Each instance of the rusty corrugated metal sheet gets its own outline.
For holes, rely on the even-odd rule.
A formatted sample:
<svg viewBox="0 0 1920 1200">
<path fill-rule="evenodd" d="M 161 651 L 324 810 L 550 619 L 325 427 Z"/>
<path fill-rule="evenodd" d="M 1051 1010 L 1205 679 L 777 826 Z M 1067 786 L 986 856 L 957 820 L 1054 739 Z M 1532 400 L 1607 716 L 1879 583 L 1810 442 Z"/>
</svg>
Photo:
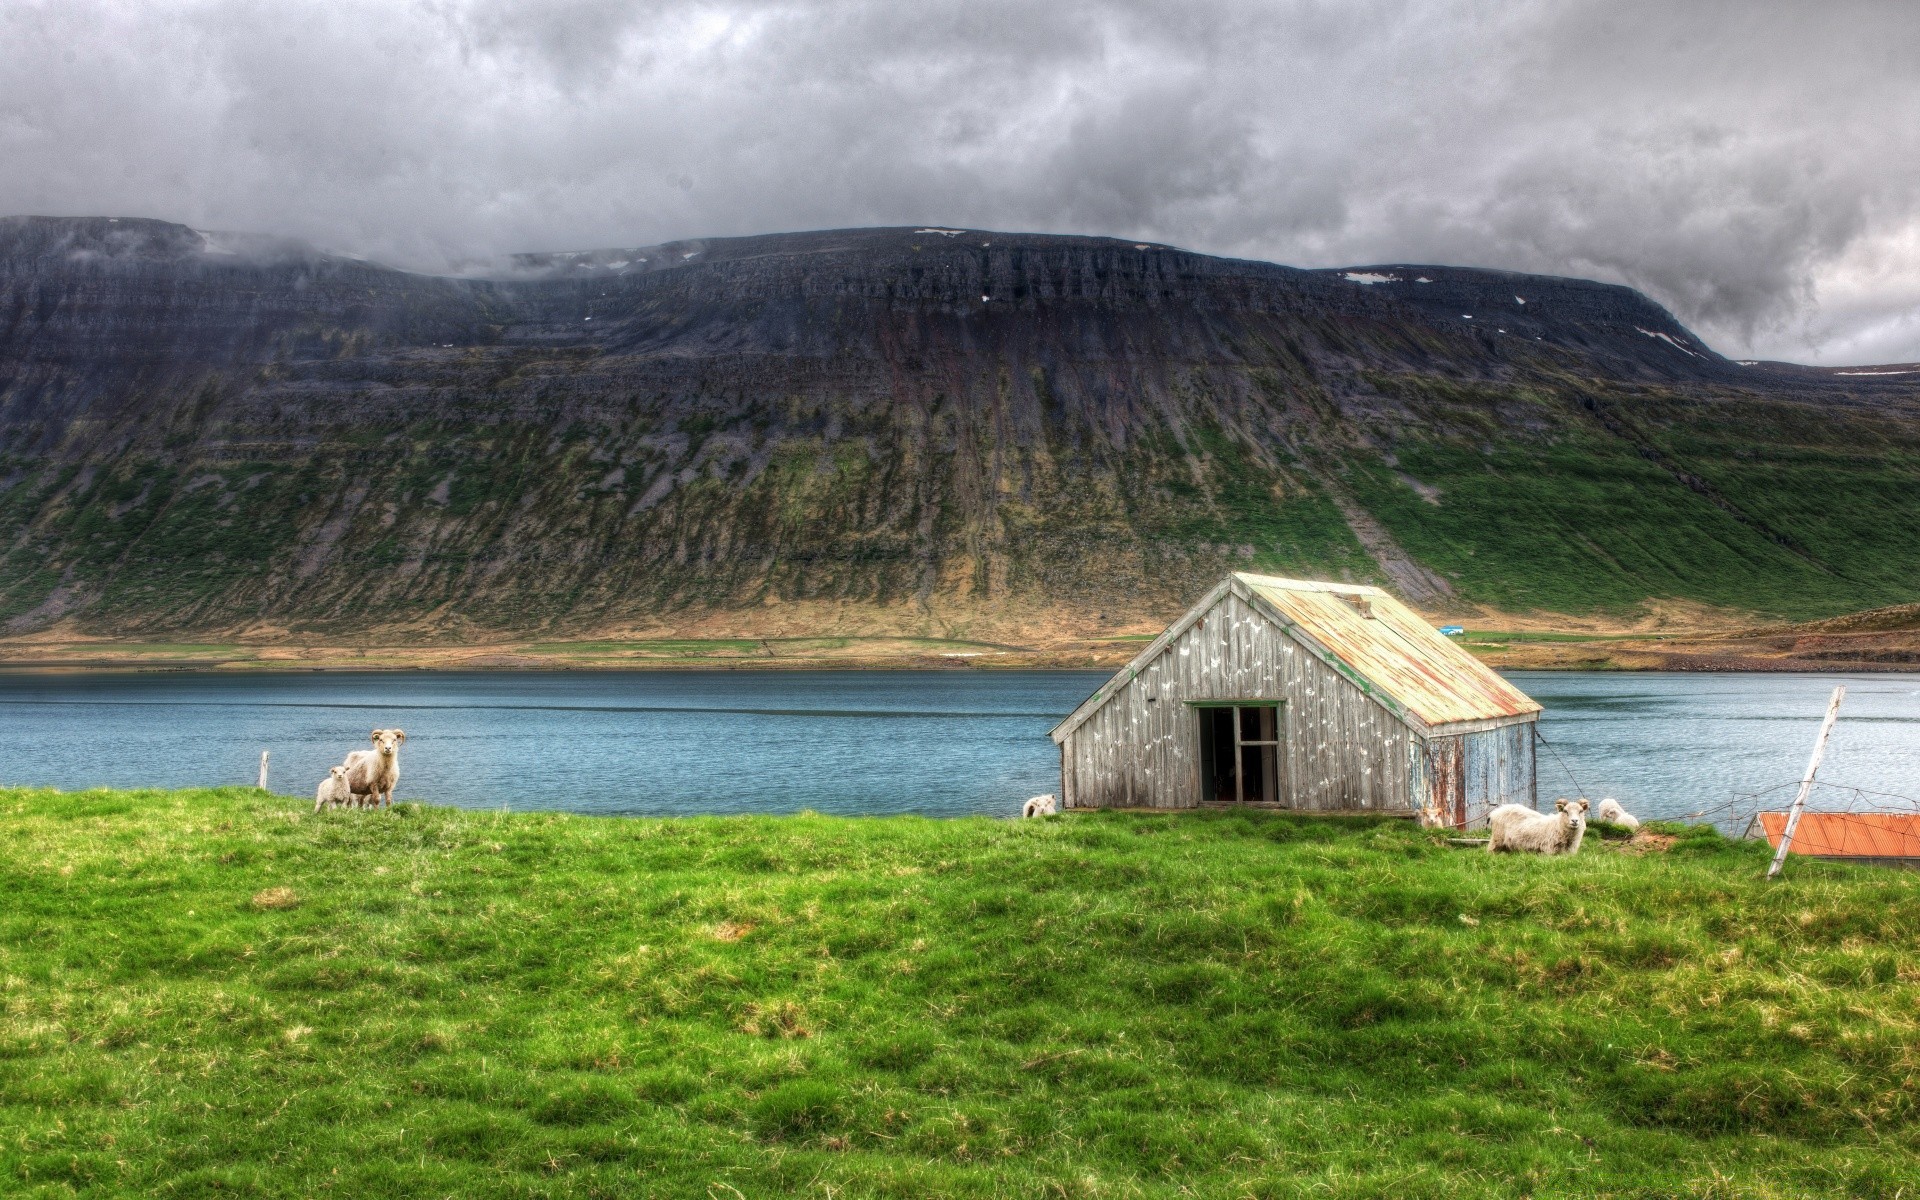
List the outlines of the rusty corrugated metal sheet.
<svg viewBox="0 0 1920 1200">
<path fill-rule="evenodd" d="M 1241 573 L 1237 578 L 1352 670 L 1358 683 L 1380 692 L 1430 726 L 1530 715 L 1541 711 L 1541 706 L 1436 630 L 1431 624 L 1379 588 L 1293 580 Z M 1363 615 L 1353 599 L 1363 599 L 1372 615 Z"/>
<path fill-rule="evenodd" d="M 1920 858 L 1920 814 L 1803 812 L 1789 853 L 1825 857 Z M 1788 812 L 1758 812 L 1756 819 L 1769 843 L 1777 849 L 1787 823 Z"/>
<path fill-rule="evenodd" d="M 1432 799 L 1428 824 L 1463 829 L 1468 824 L 1464 735 L 1432 739 L 1428 744 L 1432 784 Z"/>
</svg>

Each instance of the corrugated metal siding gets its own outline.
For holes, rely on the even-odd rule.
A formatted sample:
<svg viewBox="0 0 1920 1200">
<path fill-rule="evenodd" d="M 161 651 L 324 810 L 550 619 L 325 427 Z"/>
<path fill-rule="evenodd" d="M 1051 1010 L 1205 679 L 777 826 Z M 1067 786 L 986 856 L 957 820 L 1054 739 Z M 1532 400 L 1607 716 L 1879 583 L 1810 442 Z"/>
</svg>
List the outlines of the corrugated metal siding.
<svg viewBox="0 0 1920 1200">
<path fill-rule="evenodd" d="M 1378 588 L 1328 584 L 1240 573 L 1237 578 L 1351 670 L 1361 687 L 1378 690 L 1430 726 L 1539 713 L 1540 706 L 1390 595 Z M 1363 616 L 1346 597 L 1364 597 L 1374 615 Z"/>
<path fill-rule="evenodd" d="M 1493 807 L 1509 803 L 1535 806 L 1534 782 L 1535 756 L 1532 723 L 1523 723 L 1462 736 L 1465 764 L 1465 825 L 1479 826 Z"/>
<path fill-rule="evenodd" d="M 1406 725 L 1239 597 L 1228 594 L 1205 616 L 1144 665 L 1062 741 L 1064 797 L 1074 807 L 1191 807 L 1199 801 L 1198 718 L 1188 700 L 1281 700 L 1284 749 L 1282 763 L 1285 803 L 1298 809 L 1408 811 L 1415 807 L 1410 786 L 1418 740 Z"/>
<path fill-rule="evenodd" d="M 1426 823 L 1464 829 L 1468 821 L 1464 735 L 1434 737 L 1428 741 L 1426 754 L 1431 782 L 1430 800 L 1426 805 Z"/>
<path fill-rule="evenodd" d="M 1535 805 L 1533 725 L 1526 722 L 1476 733 L 1433 737 L 1427 741 L 1425 754 L 1431 801 L 1429 823 L 1461 828 L 1481 825 L 1492 808 L 1504 803 Z"/>
</svg>

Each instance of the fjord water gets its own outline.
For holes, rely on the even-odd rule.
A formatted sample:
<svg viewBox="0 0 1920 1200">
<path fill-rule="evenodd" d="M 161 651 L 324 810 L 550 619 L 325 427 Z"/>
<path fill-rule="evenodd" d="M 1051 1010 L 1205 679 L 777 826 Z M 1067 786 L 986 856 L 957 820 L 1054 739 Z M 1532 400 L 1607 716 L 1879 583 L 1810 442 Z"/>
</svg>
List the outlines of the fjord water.
<svg viewBox="0 0 1920 1200">
<path fill-rule="evenodd" d="M 368 743 L 372 727 L 404 728 L 399 798 L 482 808 L 636 815 L 757 812 L 916 813 L 938 816 L 1017 812 L 1024 797 L 1057 788 L 1058 758 L 1046 732 L 1105 677 L 1100 673 L 945 671 L 917 672 L 614 672 L 205 674 L 0 678 L 0 781 L 78 788 L 252 783 L 261 749 L 270 749 L 273 790 L 310 796 L 329 765 Z"/>
<path fill-rule="evenodd" d="M 1046 733 L 1107 677 L 1100 672 L 950 671 L 919 672 L 636 672 L 48 675 L 0 675 L 0 783 L 60 787 L 170 787 L 252 783 L 261 749 L 272 750 L 272 788 L 302 796 L 374 727 L 404 727 L 400 797 L 470 807 L 653 815 L 813 810 L 836 814 L 1013 815 L 1027 795 L 1058 789 L 1058 755 Z M 1546 706 L 1539 763 L 1541 798 L 1576 793 L 1617 796 L 1641 816 L 1709 815 L 1731 825 L 1730 801 L 1798 779 L 1832 686 L 1850 687 L 1821 777 L 1831 783 L 1920 798 L 1920 675 L 1521 673 L 1514 682 Z"/>
</svg>

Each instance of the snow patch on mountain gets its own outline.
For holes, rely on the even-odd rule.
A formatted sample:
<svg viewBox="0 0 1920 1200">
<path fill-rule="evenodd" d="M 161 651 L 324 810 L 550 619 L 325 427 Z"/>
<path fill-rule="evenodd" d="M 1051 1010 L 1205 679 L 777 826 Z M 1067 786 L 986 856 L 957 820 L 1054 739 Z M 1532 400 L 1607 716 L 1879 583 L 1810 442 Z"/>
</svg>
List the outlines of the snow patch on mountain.
<svg viewBox="0 0 1920 1200">
<path fill-rule="evenodd" d="M 1635 326 L 1636 330 L 1646 336 L 1666 343 L 1691 357 L 1701 357 L 1698 353 L 1666 333 Z"/>
</svg>

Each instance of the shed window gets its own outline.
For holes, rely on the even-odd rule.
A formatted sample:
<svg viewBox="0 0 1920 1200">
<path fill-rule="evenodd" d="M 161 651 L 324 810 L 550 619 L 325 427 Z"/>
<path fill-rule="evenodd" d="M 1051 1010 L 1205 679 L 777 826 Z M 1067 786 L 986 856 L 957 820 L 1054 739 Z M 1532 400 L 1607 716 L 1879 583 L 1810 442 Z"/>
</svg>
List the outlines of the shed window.
<svg viewBox="0 0 1920 1200">
<path fill-rule="evenodd" d="M 1280 708 L 1277 702 L 1247 702 L 1200 706 L 1197 713 L 1200 727 L 1202 801 L 1211 802 L 1276 804 L 1281 800 L 1280 767 Z"/>
</svg>

